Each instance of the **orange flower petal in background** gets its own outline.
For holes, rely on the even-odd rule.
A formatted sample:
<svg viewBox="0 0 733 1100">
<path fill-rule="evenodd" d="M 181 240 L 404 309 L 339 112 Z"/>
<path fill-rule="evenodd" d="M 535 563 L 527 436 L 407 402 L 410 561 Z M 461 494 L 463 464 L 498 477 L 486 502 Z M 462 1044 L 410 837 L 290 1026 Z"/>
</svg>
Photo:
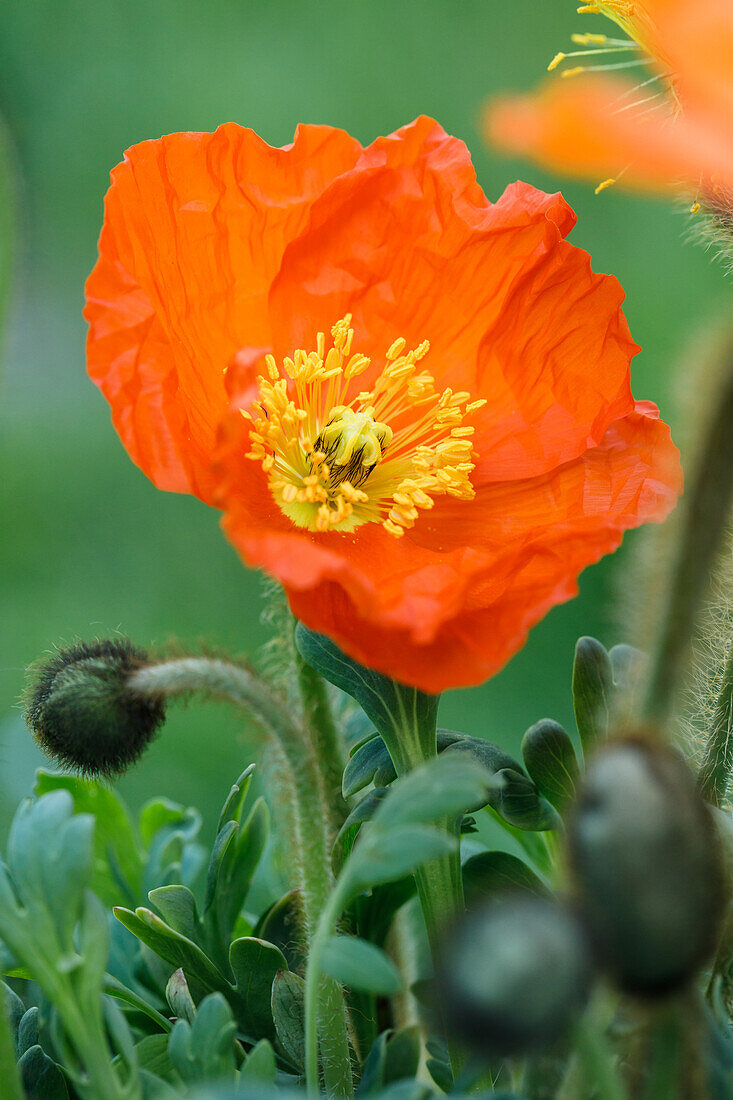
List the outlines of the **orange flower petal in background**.
<svg viewBox="0 0 733 1100">
<path fill-rule="evenodd" d="M 365 664 L 429 691 L 479 682 L 501 667 L 548 608 L 574 595 L 580 570 L 617 546 L 625 529 L 665 517 L 682 487 L 678 455 L 653 406 L 633 403 L 628 366 L 636 350 L 621 310 L 623 294 L 616 280 L 592 272 L 587 255 L 564 240 L 576 219 L 562 199 L 516 183 L 493 205 L 478 187 L 467 149 L 424 117 L 364 149 L 341 131 L 301 126 L 291 147 L 273 151 L 249 131 L 229 124 L 212 135 L 174 135 L 133 148 L 112 176 L 98 263 L 88 282 L 89 372 L 111 402 L 115 424 L 131 456 L 160 487 L 192 491 L 224 510 L 223 527 L 245 561 L 282 581 L 295 614 Z"/>
<path fill-rule="evenodd" d="M 733 9 L 727 0 L 621 0 L 605 3 L 600 0 L 580 10 L 609 16 L 629 35 L 628 41 L 595 34 L 572 36 L 584 49 L 556 55 L 549 68 L 568 62 L 538 93 L 500 98 L 486 106 L 483 125 L 487 140 L 510 153 L 531 156 L 553 171 L 595 179 L 600 188 L 617 180 L 625 186 L 649 190 L 677 189 L 695 195 L 733 182 Z M 603 70 L 646 64 L 637 83 L 600 74 Z M 603 63 L 597 55 L 608 53 L 609 63 Z M 575 66 L 575 59 L 590 63 Z M 631 56 L 630 62 L 616 59 Z"/>
<path fill-rule="evenodd" d="M 678 188 L 696 192 L 702 178 L 719 175 L 725 163 L 733 175 L 733 133 L 727 133 L 724 139 L 706 118 L 670 110 L 664 115 L 623 110 L 639 93 L 631 82 L 591 74 L 564 81 L 549 81 L 535 94 L 498 98 L 485 109 L 483 128 L 488 141 L 514 155 L 528 155 L 557 174 L 580 176 L 598 183 L 612 176 L 625 186 L 641 190 L 662 191 Z"/>
</svg>

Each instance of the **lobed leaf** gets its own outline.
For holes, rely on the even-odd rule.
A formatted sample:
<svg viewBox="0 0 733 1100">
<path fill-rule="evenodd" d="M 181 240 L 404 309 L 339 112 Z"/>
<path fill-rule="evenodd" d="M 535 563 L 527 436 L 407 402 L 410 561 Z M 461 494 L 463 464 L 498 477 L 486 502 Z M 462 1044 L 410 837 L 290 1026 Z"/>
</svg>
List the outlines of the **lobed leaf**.
<svg viewBox="0 0 733 1100">
<path fill-rule="evenodd" d="M 185 1083 L 189 1084 L 210 1081 L 235 1079 L 236 1064 L 234 1046 L 236 1027 L 229 1005 L 220 993 L 211 993 L 201 1002 L 192 1023 L 179 1019 L 174 1026 L 169 1039 L 168 1050 L 171 1061 Z"/>
<path fill-rule="evenodd" d="M 305 984 L 302 978 L 291 972 L 284 970 L 277 973 L 273 983 L 271 995 L 271 1008 L 277 1037 L 285 1053 L 299 1071 L 303 1071 L 305 1059 L 304 1032 L 305 1022 L 304 996 Z"/>
<path fill-rule="evenodd" d="M 242 1026 L 248 1034 L 256 1038 L 264 1037 L 274 1039 L 276 1035 L 270 1000 L 273 982 L 278 972 L 287 969 L 287 962 L 279 948 L 272 944 L 253 937 L 236 939 L 230 946 L 229 960 L 235 981 L 236 990 L 243 1003 Z"/>
</svg>

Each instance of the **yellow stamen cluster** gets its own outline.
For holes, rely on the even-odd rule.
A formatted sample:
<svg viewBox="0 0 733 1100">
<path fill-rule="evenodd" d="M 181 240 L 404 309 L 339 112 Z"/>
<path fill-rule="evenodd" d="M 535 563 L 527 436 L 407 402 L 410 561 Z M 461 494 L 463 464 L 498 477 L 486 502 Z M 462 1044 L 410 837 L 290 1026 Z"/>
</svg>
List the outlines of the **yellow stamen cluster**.
<svg viewBox="0 0 733 1100">
<path fill-rule="evenodd" d="M 325 333 L 318 333 L 315 351 L 298 350 L 279 367 L 273 355 L 266 356 L 267 376 L 259 376 L 259 398 L 243 416 L 252 421 L 248 458 L 260 463 L 268 478 L 269 488 L 280 509 L 296 526 L 320 532 L 348 532 L 367 522 L 379 522 L 395 538 L 414 525 L 421 510 L 433 508 L 435 495 L 447 494 L 466 501 L 475 495 L 470 476 L 474 469 L 472 438 L 474 430 L 464 419 L 486 403 L 482 400 L 471 402 L 469 392 L 436 391 L 433 376 L 419 366 L 429 349 L 428 341 L 409 351 L 403 338 L 396 340 L 386 352 L 386 364 L 370 389 L 351 395 L 354 381 L 372 365 L 366 356 L 352 352 L 351 314 L 346 316 L 331 329 L 332 346 L 326 349 Z"/>
</svg>

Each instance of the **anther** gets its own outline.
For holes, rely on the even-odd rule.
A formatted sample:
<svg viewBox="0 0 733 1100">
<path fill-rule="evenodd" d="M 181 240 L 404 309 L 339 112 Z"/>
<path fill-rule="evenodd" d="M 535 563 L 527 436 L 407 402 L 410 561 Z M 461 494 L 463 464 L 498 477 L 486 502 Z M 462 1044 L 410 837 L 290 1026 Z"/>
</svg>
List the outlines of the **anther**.
<svg viewBox="0 0 733 1100">
<path fill-rule="evenodd" d="M 401 337 L 395 340 L 386 353 L 386 359 L 391 362 L 400 356 L 406 346 L 406 340 Z"/>
</svg>

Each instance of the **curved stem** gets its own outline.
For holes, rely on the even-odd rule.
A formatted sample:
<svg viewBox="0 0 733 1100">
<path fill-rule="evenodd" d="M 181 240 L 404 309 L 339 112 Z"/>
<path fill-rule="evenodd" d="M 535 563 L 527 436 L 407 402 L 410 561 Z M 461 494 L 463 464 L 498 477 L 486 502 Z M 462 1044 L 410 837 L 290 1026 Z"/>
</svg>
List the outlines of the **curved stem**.
<svg viewBox="0 0 733 1100">
<path fill-rule="evenodd" d="M 337 884 L 321 913 L 317 928 L 311 942 L 306 971 L 305 998 L 305 1066 L 308 1095 L 315 1100 L 319 1095 L 318 1058 L 318 1039 L 316 1022 L 321 1014 L 327 1010 L 330 999 L 329 987 L 336 985 L 331 979 L 322 982 L 322 958 L 327 940 L 334 931 L 340 916 L 348 902 L 350 884 L 345 876 Z"/>
<path fill-rule="evenodd" d="M 133 674 L 129 683 L 135 692 L 168 697 L 198 691 L 234 702 L 251 714 L 275 741 L 286 763 L 293 792 L 291 807 L 295 835 L 291 839 L 297 849 L 296 869 L 302 894 L 306 941 L 311 949 L 321 914 L 329 900 L 334 884 L 330 860 L 333 832 L 328 800 L 325 795 L 323 780 L 308 733 L 290 714 L 265 683 L 248 670 L 224 661 L 201 658 L 185 658 L 146 667 Z M 346 1007 L 341 986 L 332 981 L 324 989 L 318 1017 L 318 1029 L 325 1084 L 329 1096 L 350 1098 L 353 1094 Z"/>
<path fill-rule="evenodd" d="M 391 712 L 392 730 L 380 729 L 398 776 L 406 775 L 415 768 L 437 756 L 437 697 L 431 700 L 414 689 L 395 685 L 399 710 Z M 425 922 L 431 953 L 434 958 L 441 945 L 445 927 L 463 911 L 465 906 L 459 844 L 452 852 L 421 865 L 415 872 L 415 880 Z M 454 1045 L 449 1042 L 449 1052 L 454 1081 L 458 1078 L 464 1066 L 464 1059 Z M 436 825 L 459 839 L 460 820 L 444 818 L 436 820 Z"/>
</svg>

